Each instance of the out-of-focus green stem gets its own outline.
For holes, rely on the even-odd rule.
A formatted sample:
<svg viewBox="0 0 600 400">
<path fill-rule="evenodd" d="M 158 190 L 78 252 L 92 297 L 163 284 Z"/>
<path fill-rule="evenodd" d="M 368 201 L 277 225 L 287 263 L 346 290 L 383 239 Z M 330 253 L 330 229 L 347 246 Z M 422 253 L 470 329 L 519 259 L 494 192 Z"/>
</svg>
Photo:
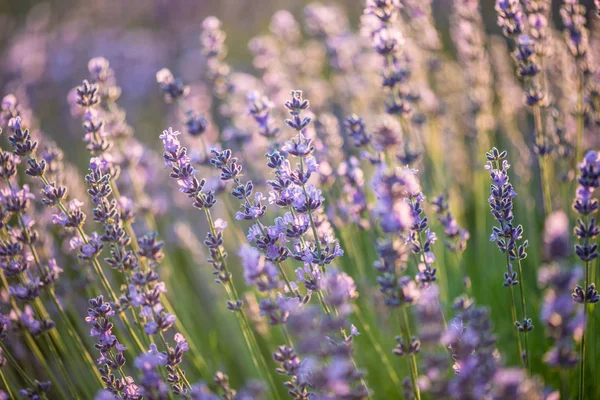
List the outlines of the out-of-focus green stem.
<svg viewBox="0 0 600 400">
<path fill-rule="evenodd" d="M 416 356 L 413 354 L 407 354 L 407 359 L 409 367 L 411 383 L 413 390 L 414 395 L 417 400 L 421 400 L 420 389 L 418 383 L 418 368 L 416 360 Z M 403 336 L 403 339 L 407 348 L 411 346 L 412 337 L 410 329 L 408 314 L 406 308 L 407 307 L 401 307 L 400 315 L 402 319 L 400 326 L 401 332 Z"/>
<path fill-rule="evenodd" d="M 576 112 L 576 148 L 574 164 L 574 168 L 576 171 L 577 165 L 582 159 L 583 157 L 584 116 L 584 80 L 583 73 L 579 72 L 578 80 Z"/>
<path fill-rule="evenodd" d="M 545 154 L 538 154 L 539 165 L 540 169 L 540 179 L 542 187 L 543 199 L 543 204 L 546 217 L 552 213 L 552 202 L 549 182 L 548 167 L 549 169 L 548 158 Z M 541 110 L 539 105 L 534 105 L 533 108 L 535 132 L 537 142 L 544 145 L 544 137 L 543 124 L 541 116 Z"/>
</svg>

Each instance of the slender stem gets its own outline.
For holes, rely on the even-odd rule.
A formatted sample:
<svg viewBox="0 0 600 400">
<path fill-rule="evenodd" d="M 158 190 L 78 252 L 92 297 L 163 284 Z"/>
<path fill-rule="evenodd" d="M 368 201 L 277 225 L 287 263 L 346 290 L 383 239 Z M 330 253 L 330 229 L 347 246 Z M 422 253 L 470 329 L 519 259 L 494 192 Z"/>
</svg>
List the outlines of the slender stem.
<svg viewBox="0 0 600 400">
<path fill-rule="evenodd" d="M 0 378 L 5 388 L 8 393 L 9 398 L 16 398 L 11 389 L 5 376 L 4 372 L 2 368 L 0 368 Z"/>
<path fill-rule="evenodd" d="M 34 380 L 28 376 L 26 372 L 21 368 L 20 363 L 16 361 L 4 343 L 0 340 L 0 346 L 2 349 L 3 356 L 5 356 L 12 365 L 13 367 L 26 382 L 29 386 L 34 386 L 35 384 Z"/>
<path fill-rule="evenodd" d="M 470 296 L 472 295 L 471 282 L 466 270 L 466 266 L 464 262 L 463 263 L 462 251 L 456 251 L 453 253 L 455 253 L 459 267 L 462 277 L 462 284 L 465 288 L 467 295 Z"/>
<path fill-rule="evenodd" d="M 546 217 L 552 212 L 552 203 L 549 183 L 548 166 L 548 157 L 544 154 L 538 154 L 539 165 L 540 169 L 540 178 L 542 186 L 543 198 L 543 204 Z M 541 116 L 541 110 L 539 105 L 535 105 L 533 108 L 535 132 L 538 143 L 543 143 L 544 136 L 542 119 Z"/>
<path fill-rule="evenodd" d="M 586 341 L 587 319 L 588 312 L 587 307 L 587 290 L 589 283 L 589 263 L 590 262 L 586 261 L 585 266 L 585 285 L 583 289 L 584 293 L 584 300 L 583 304 L 584 312 L 584 326 L 581 339 L 580 348 L 580 366 L 579 389 L 579 398 L 580 400 L 584 399 L 585 379 L 585 365 Z"/>
<path fill-rule="evenodd" d="M 60 372 L 64 379 L 67 385 L 69 391 L 73 399 L 74 398 L 78 398 L 79 394 L 72 381 L 70 373 L 68 374 L 64 365 L 62 357 L 60 356 L 54 343 L 48 335 L 42 334 L 46 342 L 48 348 L 52 354 L 52 356 L 56 359 Z M 45 358 L 42 362 L 46 363 Z"/>
<path fill-rule="evenodd" d="M 54 292 L 53 287 L 50 290 L 51 297 L 60 315 L 62 320 L 67 324 L 69 334 L 76 344 L 79 350 L 84 357 L 85 361 L 91 369 L 92 373 L 97 379 L 98 383 L 103 384 L 100 374 L 95 365 L 90 353 L 87 349 L 81 338 L 77 333 L 74 327 L 68 317 L 64 309 L 58 300 Z"/>
<path fill-rule="evenodd" d="M 517 316 L 516 310 L 514 290 L 514 286 L 510 285 L 511 295 L 511 313 L 513 321 L 518 321 Z M 520 336 L 518 328 L 516 332 L 517 336 L 517 345 L 519 358 L 524 367 L 525 365 L 526 367 L 525 357 L 523 357 L 523 349 Z"/>
<path fill-rule="evenodd" d="M 61 396 L 66 399 L 69 398 L 78 398 L 76 397 L 68 397 L 64 391 L 63 386 L 58 380 L 54 374 L 53 370 L 51 369 L 41 351 L 29 332 L 25 330 L 25 337 L 28 345 L 48 375 L 49 378 L 58 391 Z"/>
<path fill-rule="evenodd" d="M 376 338 L 370 326 L 366 321 L 359 306 L 355 304 L 354 309 L 356 315 L 361 325 L 361 327 L 367 334 L 372 344 L 380 359 L 383 363 L 387 373 L 392 381 L 395 387 L 399 387 L 401 383 L 398 376 L 395 371 L 393 366 L 390 361 L 386 352 L 384 352 L 380 344 Z"/>
<path fill-rule="evenodd" d="M 331 314 L 331 311 L 325 301 L 323 295 L 320 290 L 315 292 L 317 293 L 317 296 L 318 298 L 322 307 L 326 314 Z"/>
<path fill-rule="evenodd" d="M 568 380 L 568 372 L 565 368 L 561 368 L 559 374 L 560 372 L 560 398 L 562 398 L 566 399 L 569 397 Z"/>
<path fill-rule="evenodd" d="M 584 81 L 583 72 L 579 71 L 578 77 L 577 100 L 576 112 L 577 116 L 576 121 L 576 150 L 574 162 L 575 170 L 577 167 L 577 163 L 582 159 L 583 155 L 583 147 L 584 125 Z"/>
<path fill-rule="evenodd" d="M 518 260 L 519 274 L 519 284 L 521 303 L 523 322 L 527 319 L 525 299 L 524 292 L 524 279 L 522 266 L 520 258 Z M 525 348 L 526 364 L 528 368 L 530 375 L 531 373 L 531 369 L 530 360 L 531 360 L 529 352 L 528 343 L 528 332 L 526 329 L 523 333 L 525 337 Z"/>
<path fill-rule="evenodd" d="M 420 389 L 418 383 L 418 368 L 415 354 L 409 354 L 407 359 L 410 371 L 410 376 L 411 382 L 413 389 L 414 395 L 417 400 L 421 400 Z M 410 330 L 408 314 L 405 307 L 401 307 L 401 316 L 402 320 L 401 327 L 401 332 L 402 332 L 405 344 L 408 348 L 411 344 L 412 336 Z"/>
</svg>

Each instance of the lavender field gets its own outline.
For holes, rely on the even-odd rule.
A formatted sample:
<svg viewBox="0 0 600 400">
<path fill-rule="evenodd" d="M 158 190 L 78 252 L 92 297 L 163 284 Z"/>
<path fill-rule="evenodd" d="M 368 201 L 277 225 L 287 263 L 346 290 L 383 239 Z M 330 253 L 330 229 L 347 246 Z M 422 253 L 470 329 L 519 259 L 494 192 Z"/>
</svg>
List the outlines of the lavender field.
<svg viewBox="0 0 600 400">
<path fill-rule="evenodd" d="M 247 0 L 7 1 L 0 12 L 0 399 L 136 399 L 255 400 L 414 399 L 515 400 L 600 399 L 600 297 L 594 283 L 599 281 L 600 91 L 600 0 L 375 0 L 305 1 Z"/>
</svg>

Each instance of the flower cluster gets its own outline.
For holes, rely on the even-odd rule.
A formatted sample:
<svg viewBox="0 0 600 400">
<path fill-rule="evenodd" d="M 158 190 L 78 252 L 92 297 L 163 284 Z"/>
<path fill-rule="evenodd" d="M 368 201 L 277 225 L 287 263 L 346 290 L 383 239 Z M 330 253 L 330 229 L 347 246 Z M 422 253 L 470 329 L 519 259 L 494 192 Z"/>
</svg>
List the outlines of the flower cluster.
<svg viewBox="0 0 600 400">
<path fill-rule="evenodd" d="M 544 356 L 544 361 L 549 365 L 555 368 L 570 368 L 576 365 L 578 361 L 578 356 L 575 350 L 575 342 L 580 342 L 584 327 L 583 309 L 577 309 L 569 293 L 570 289 L 578 282 L 582 274 L 581 269 L 567 270 L 552 265 L 539 271 L 538 278 L 540 285 L 547 288 L 541 313 L 541 317 L 553 342 L 553 346 Z"/>
<path fill-rule="evenodd" d="M 444 233 L 447 238 L 444 245 L 453 252 L 463 252 L 466 248 L 470 235 L 466 229 L 460 227 L 450 210 L 448 202 L 447 195 L 440 194 L 431 201 L 438 220 L 444 229 Z"/>
<path fill-rule="evenodd" d="M 368 397 L 368 390 L 362 381 L 363 373 L 355 368 L 352 358 L 352 343 L 353 337 L 359 334 L 354 325 L 350 326 L 350 335 L 346 334 L 344 330 L 348 323 L 347 319 L 352 309 L 350 302 L 357 296 L 353 280 L 347 275 L 333 268 L 328 270 L 323 279 L 324 301 L 339 310 L 339 314 L 327 313 L 313 306 L 307 306 L 291 313 L 288 322 L 289 331 L 298 339 L 296 343 L 296 350 L 304 356 L 296 376 L 302 388 L 307 383 L 314 395 L 332 398 L 364 399 Z"/>
<path fill-rule="evenodd" d="M 600 158 L 596 151 L 591 151 L 586 154 L 583 161 L 578 166 L 579 170 L 578 185 L 576 192 L 576 196 L 573 204 L 573 208 L 580 216 L 574 231 L 575 235 L 580 242 L 575 245 L 575 254 L 586 264 L 586 278 L 584 287 L 577 286 L 573 294 L 575 301 L 581 303 L 597 303 L 600 299 L 594 283 L 589 283 L 589 263 L 599 257 L 598 248 L 598 244 L 594 242 L 595 238 L 600 234 L 600 230 L 592 214 L 598 210 L 598 200 L 592 197 L 595 190 L 600 184 Z"/>
<path fill-rule="evenodd" d="M 205 9 L 191 0 L 180 9 L 152 9 L 142 2 L 92 8 L 84 0 L 73 0 L 70 18 L 56 19 L 53 4 L 34 7 L 25 18 L 13 18 L 0 52 L 4 55 L 0 77 L 10 92 L 0 100 L 0 241 L 0 398 L 56 399 L 153 399 L 244 400 L 287 397 L 302 400 L 389 398 L 492 399 L 597 398 L 600 392 L 593 352 L 598 343 L 592 310 L 600 300 L 595 283 L 598 264 L 600 155 L 594 134 L 600 119 L 599 74 L 593 59 L 599 45 L 597 30 L 580 0 L 564 0 L 560 5 L 560 27 L 553 26 L 550 0 L 494 0 L 498 31 L 486 30 L 485 5 L 481 0 L 453 0 L 441 16 L 432 0 L 365 0 L 359 22 L 338 5 L 316 3 L 275 12 L 258 37 L 249 38 L 252 65 L 243 64 L 243 28 L 226 33 L 231 16 L 194 18 Z M 160 152 L 133 131 L 150 132 L 166 121 Z M 115 58 L 93 57 L 87 64 L 86 80 L 74 88 L 67 87 L 90 51 Z M 66 107 L 48 101 L 60 87 L 69 92 Z M 81 149 L 89 159 L 82 174 L 74 163 L 81 163 Z M 540 262 L 537 289 L 529 282 Z M 155 99 L 171 104 L 159 113 Z M 184 195 L 171 196 L 167 183 Z M 69 112 L 77 124 L 61 120 Z M 531 333 L 534 323 L 546 329 Z M 517 155 L 513 170 L 508 155 Z M 499 257 L 487 257 L 495 246 Z"/>
<path fill-rule="evenodd" d="M 122 369 L 126 362 L 124 353 L 127 349 L 121 344 L 113 333 L 114 326 L 110 319 L 115 313 L 111 306 L 108 302 L 104 302 L 103 295 L 89 300 L 89 307 L 87 311 L 86 323 L 91 324 L 90 336 L 96 338 L 96 342 L 95 346 L 100 354 L 97 363 L 100 367 L 103 382 L 107 390 L 115 396 L 120 396 L 125 399 L 129 399 L 136 400 L 141 398 L 141 394 L 139 388 L 130 376 L 125 376 Z M 113 374 L 113 370 L 118 371 L 121 375 L 120 379 Z"/>
<path fill-rule="evenodd" d="M 500 152 L 494 147 L 492 150 L 486 153 L 487 163 L 485 168 L 489 171 L 492 182 L 490 189 L 490 196 L 488 200 L 491 212 L 494 218 L 500 225 L 493 228 L 490 240 L 496 243 L 499 249 L 507 258 L 507 270 L 504 285 L 508 287 L 518 285 L 517 274 L 513 269 L 510 261 L 517 260 L 519 261 L 527 257 L 526 249 L 529 241 L 525 241 L 521 244 L 517 243 L 522 239 L 523 233 L 523 227 L 519 225 L 515 227 L 513 223 L 514 216 L 513 211 L 513 200 L 517 194 L 509 181 L 508 170 L 510 166 L 505 158 L 507 155 L 506 151 Z"/>
</svg>

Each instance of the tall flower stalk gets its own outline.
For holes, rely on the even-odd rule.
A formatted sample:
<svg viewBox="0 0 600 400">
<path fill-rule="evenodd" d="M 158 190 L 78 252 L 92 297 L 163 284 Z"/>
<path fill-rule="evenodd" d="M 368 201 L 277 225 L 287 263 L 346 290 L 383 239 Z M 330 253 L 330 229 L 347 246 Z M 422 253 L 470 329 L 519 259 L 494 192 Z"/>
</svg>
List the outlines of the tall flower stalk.
<svg viewBox="0 0 600 400">
<path fill-rule="evenodd" d="M 576 91 L 577 99 L 574 111 L 576 115 L 576 130 L 575 163 L 582 159 L 584 152 L 584 99 L 586 87 L 589 77 L 593 72 L 593 62 L 590 51 L 589 40 L 589 32 L 585 25 L 586 21 L 586 6 L 579 4 L 579 0 L 565 0 L 560 10 L 560 15 L 564 25 L 564 35 L 566 44 L 569 51 L 575 62 L 575 66 L 577 73 L 576 83 L 577 87 Z"/>
<path fill-rule="evenodd" d="M 515 227 L 513 223 L 514 216 L 513 211 L 513 200 L 517 195 L 512 185 L 509 181 L 508 170 L 510 166 L 505 158 L 507 155 L 506 151 L 501 152 L 493 147 L 486 155 L 487 163 L 485 168 L 489 171 L 492 182 L 490 189 L 490 196 L 488 201 L 492 215 L 500 225 L 499 227 L 494 226 L 490 240 L 497 244 L 498 248 L 506 257 L 506 270 L 503 285 L 511 289 L 511 310 L 514 323 L 517 328 L 517 342 L 520 358 L 524 365 L 530 369 L 530 357 L 527 333 L 534 329 L 531 319 L 527 317 L 524 290 L 523 273 L 521 261 L 527 257 L 526 249 L 529 245 L 527 240 L 519 244 L 523 236 L 523 227 L 519 225 Z M 521 301 L 522 320 L 518 322 L 515 303 L 514 290 L 515 285 L 519 285 Z M 524 352 L 522 347 L 520 333 L 524 334 L 525 343 Z M 518 274 L 513 270 L 513 261 L 518 263 Z"/>
<path fill-rule="evenodd" d="M 579 170 L 578 185 L 574 202 L 572 207 L 580 216 L 574 231 L 575 235 L 579 241 L 575 246 L 575 252 L 577 256 L 584 264 L 585 275 L 583 288 L 578 285 L 573 292 L 574 301 L 583 305 L 584 326 L 580 344 L 580 366 L 579 389 L 579 398 L 584 399 L 585 379 L 586 333 L 588 325 L 588 305 L 597 303 L 600 299 L 594 283 L 590 281 L 593 275 L 590 267 L 592 261 L 599 257 L 598 244 L 593 242 L 600 233 L 600 229 L 593 215 L 598 209 L 598 200 L 592 197 L 595 190 L 600 184 L 600 157 L 596 151 L 590 151 L 578 166 Z"/>
<path fill-rule="evenodd" d="M 245 340 L 251 355 L 255 367 L 268 382 L 274 396 L 278 398 L 277 391 L 273 378 L 267 369 L 267 365 L 258 345 L 256 338 L 243 308 L 243 304 L 232 281 L 232 275 L 229 271 L 226 260 L 226 253 L 223 246 L 223 231 L 227 225 L 222 219 L 214 220 L 211 211 L 216 202 L 215 194 L 210 190 L 204 191 L 205 179 L 198 180 L 195 175 L 195 171 L 191 164 L 186 148 L 181 145 L 177 137 L 180 133 L 170 129 L 163 132 L 160 138 L 163 142 L 165 151 L 163 156 L 165 165 L 172 169 L 170 176 L 177 181 L 181 191 L 193 200 L 193 206 L 197 209 L 204 212 L 209 229 L 204 243 L 210 251 L 210 256 L 207 261 L 212 265 L 216 283 L 223 285 L 228 296 L 227 309 L 234 312 L 239 322 Z"/>
<path fill-rule="evenodd" d="M 514 42 L 515 49 L 512 54 L 516 65 L 518 76 L 524 80 L 526 104 L 531 107 L 534 119 L 535 135 L 534 148 L 538 156 L 540 171 L 540 178 L 543 195 L 542 197 L 546 217 L 552 212 L 552 199 L 550 190 L 548 156 L 552 151 L 552 145 L 545 134 L 542 119 L 542 107 L 546 107 L 548 103 L 541 79 L 542 68 L 538 59 L 537 48 L 541 45 L 527 34 L 526 25 L 527 21 L 520 2 L 516 0 L 498 0 L 495 5 L 498 16 L 498 24 L 502 29 L 505 36 Z"/>
</svg>

